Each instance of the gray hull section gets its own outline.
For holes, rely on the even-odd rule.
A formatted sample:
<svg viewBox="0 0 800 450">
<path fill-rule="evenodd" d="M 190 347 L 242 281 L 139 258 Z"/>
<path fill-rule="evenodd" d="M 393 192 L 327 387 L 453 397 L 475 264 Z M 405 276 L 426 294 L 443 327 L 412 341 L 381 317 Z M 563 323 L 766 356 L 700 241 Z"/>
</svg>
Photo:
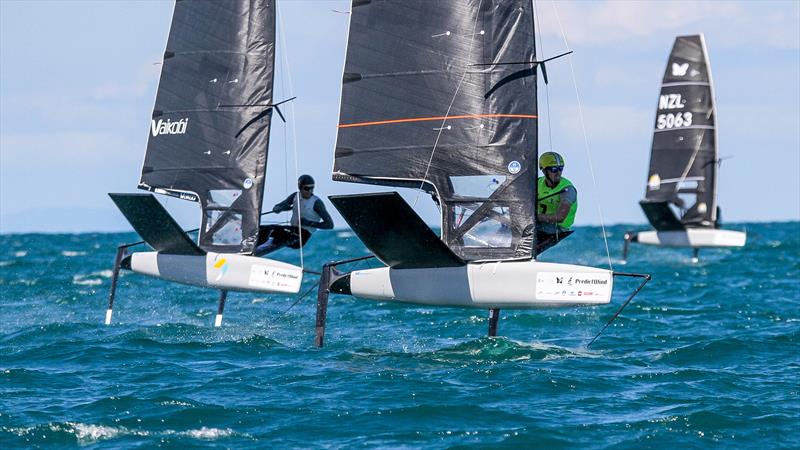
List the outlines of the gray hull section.
<svg viewBox="0 0 800 450">
<path fill-rule="evenodd" d="M 680 231 L 647 231 L 637 233 L 637 242 L 643 244 L 664 246 L 671 247 L 691 247 L 695 248 L 708 247 L 741 247 L 745 245 L 746 239 L 746 233 L 738 231 L 717 229 L 697 228 L 690 228 Z"/>
<path fill-rule="evenodd" d="M 235 254 L 215 253 L 211 252 L 201 256 L 162 254 L 158 252 L 139 252 L 131 255 L 130 268 L 134 272 L 188 285 L 224 290 L 270 293 L 298 293 L 301 284 L 303 273 L 302 268 L 286 263 L 257 257 Z"/>
<path fill-rule="evenodd" d="M 414 269 L 392 269 L 388 267 L 355 271 L 350 274 L 350 287 L 352 295 L 368 299 L 441 306 L 466 307 L 489 309 L 528 309 L 546 307 L 562 307 L 606 304 L 610 302 L 613 285 L 612 273 L 607 270 L 582 266 L 531 261 L 508 261 L 504 262 L 472 263 L 460 267 Z"/>
</svg>

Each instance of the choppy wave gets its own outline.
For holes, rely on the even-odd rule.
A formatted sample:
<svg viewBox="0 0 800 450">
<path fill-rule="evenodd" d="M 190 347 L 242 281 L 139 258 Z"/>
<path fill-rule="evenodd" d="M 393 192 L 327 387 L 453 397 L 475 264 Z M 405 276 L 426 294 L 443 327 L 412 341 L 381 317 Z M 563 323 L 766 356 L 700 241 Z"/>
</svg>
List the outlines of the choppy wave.
<svg viewBox="0 0 800 450">
<path fill-rule="evenodd" d="M 330 297 L 325 348 L 313 348 L 316 308 L 313 295 L 296 303 L 296 296 L 229 294 L 222 328 L 213 328 L 218 293 L 126 273 L 120 278 L 111 326 L 103 325 L 116 245 L 135 236 L 94 234 L 62 236 L 34 235 L 0 236 L 0 294 L 0 448 L 309 447 L 447 448 L 451 447 L 550 448 L 800 447 L 796 426 L 800 421 L 798 390 L 800 320 L 800 223 L 748 224 L 749 242 L 743 250 L 701 250 L 699 263 L 692 263 L 690 251 L 635 246 L 624 270 L 650 272 L 654 279 L 591 347 L 586 345 L 615 311 L 630 286 L 618 281 L 613 305 L 562 310 L 502 311 L 498 338 L 487 338 L 488 317 L 485 311 L 422 307 Z M 599 228 L 583 228 L 542 260 L 607 265 Z M 363 247 L 349 231 L 317 233 L 306 250 L 305 265 L 313 269 L 332 259 L 363 255 Z M 281 250 L 275 258 L 298 263 L 298 254 Z M 608 235 L 619 237 L 630 227 L 611 227 Z M 302 290 L 312 287 L 317 278 L 308 275 Z"/>
<path fill-rule="evenodd" d="M 157 431 L 152 431 L 121 426 L 114 426 L 75 422 L 56 423 L 31 427 L 3 427 L 1 431 L 23 438 L 40 438 L 45 441 L 48 436 L 52 437 L 51 441 L 57 442 L 61 440 L 67 442 L 72 439 L 79 445 L 86 445 L 106 440 L 111 440 L 123 437 L 161 438 L 174 436 L 183 437 L 199 440 L 212 441 L 232 436 L 236 434 L 233 430 L 203 427 L 197 429 L 179 430 L 166 429 Z"/>
</svg>

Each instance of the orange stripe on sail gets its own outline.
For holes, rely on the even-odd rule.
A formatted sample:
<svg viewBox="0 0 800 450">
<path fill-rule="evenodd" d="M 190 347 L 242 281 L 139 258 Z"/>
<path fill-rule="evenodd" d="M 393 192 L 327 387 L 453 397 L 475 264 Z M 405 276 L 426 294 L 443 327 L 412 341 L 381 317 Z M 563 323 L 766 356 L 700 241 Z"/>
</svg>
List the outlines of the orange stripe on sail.
<svg viewBox="0 0 800 450">
<path fill-rule="evenodd" d="M 337 128 L 345 128 L 367 126 L 391 124 L 415 122 L 461 119 L 492 118 L 512 118 L 535 119 L 539 117 L 537 115 L 517 114 L 473 114 L 471 115 L 441 116 L 431 117 L 408 118 L 378 121 L 344 124 L 340 124 Z"/>
</svg>

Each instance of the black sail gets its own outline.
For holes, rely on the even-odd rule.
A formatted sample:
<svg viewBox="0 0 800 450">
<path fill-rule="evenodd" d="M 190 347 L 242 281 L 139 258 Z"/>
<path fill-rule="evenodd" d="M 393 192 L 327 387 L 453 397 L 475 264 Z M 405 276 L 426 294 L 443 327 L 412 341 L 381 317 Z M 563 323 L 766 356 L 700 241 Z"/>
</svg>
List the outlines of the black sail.
<svg viewBox="0 0 800 450">
<path fill-rule="evenodd" d="M 530 251 L 515 254 L 522 234 L 532 228 L 534 221 L 533 201 L 537 166 L 537 109 L 533 14 L 531 0 L 353 0 L 333 172 L 333 180 L 421 188 L 432 194 L 442 210 L 442 240 L 464 260 L 530 257 Z"/>
<path fill-rule="evenodd" d="M 715 227 L 717 219 L 716 188 L 717 148 L 715 106 L 712 83 L 704 39 L 702 35 L 676 37 L 664 75 L 657 108 L 648 178 L 645 199 L 641 203 L 655 229 L 682 227 Z M 665 221 L 663 215 L 671 215 L 673 210 L 677 212 L 677 220 Z M 669 222 L 673 222 L 673 226 L 665 226 Z"/>
<path fill-rule="evenodd" d="M 265 105 L 272 103 L 275 36 L 275 8 L 272 0 L 180 0 L 176 2 L 159 84 L 139 188 L 199 202 L 203 210 L 198 244 L 206 250 L 250 253 L 254 247 L 258 231 L 268 148 L 271 112 Z"/>
</svg>

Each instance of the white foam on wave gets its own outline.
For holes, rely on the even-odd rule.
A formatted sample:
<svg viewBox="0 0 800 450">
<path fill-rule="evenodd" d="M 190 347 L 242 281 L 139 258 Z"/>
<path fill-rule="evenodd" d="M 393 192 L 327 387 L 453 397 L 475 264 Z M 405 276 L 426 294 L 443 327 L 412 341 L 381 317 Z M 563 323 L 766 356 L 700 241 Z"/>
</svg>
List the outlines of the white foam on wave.
<svg viewBox="0 0 800 450">
<path fill-rule="evenodd" d="M 51 423 L 46 425 L 49 430 L 56 433 L 61 432 L 74 435 L 80 445 L 86 445 L 100 441 L 118 438 L 124 436 L 183 436 L 196 439 L 213 440 L 234 435 L 234 431 L 228 428 L 223 429 L 203 427 L 199 429 L 192 429 L 184 431 L 170 430 L 151 432 L 143 430 L 103 425 L 74 422 L 66 422 L 62 423 Z M 31 427 L 1 427 L 1 431 L 14 434 L 21 437 L 36 433 L 39 426 Z"/>
<path fill-rule="evenodd" d="M 179 435 L 192 437 L 198 439 L 212 440 L 223 437 L 227 437 L 233 435 L 233 430 L 227 428 L 225 429 L 212 428 L 202 427 L 202 428 L 193 430 L 189 430 L 184 432 L 176 433 Z"/>
<path fill-rule="evenodd" d="M 0 261 L 0 267 L 5 267 L 10 265 L 14 263 L 13 261 L 7 261 L 3 260 L 5 261 Z"/>
<path fill-rule="evenodd" d="M 24 257 L 26 256 L 28 252 L 26 251 L 16 251 L 14 254 L 15 257 Z"/>
<path fill-rule="evenodd" d="M 113 271 L 106 269 L 107 270 L 96 271 L 91 273 L 87 275 L 82 274 L 74 275 L 73 278 L 73 284 L 79 285 L 94 286 L 102 284 L 103 282 L 102 278 L 111 278 L 113 275 Z"/>
<path fill-rule="evenodd" d="M 2 427 L 0 430 L 7 433 L 14 434 L 20 437 L 26 436 L 33 428 L 31 427 Z"/>
<path fill-rule="evenodd" d="M 124 427 L 117 427 L 102 425 L 89 424 L 77 422 L 66 422 L 62 424 L 49 424 L 50 431 L 56 432 L 63 431 L 74 435 L 79 444 L 83 445 L 92 443 L 103 440 L 111 439 L 126 435 L 147 436 L 151 433 L 141 430 L 131 430 Z"/>
<path fill-rule="evenodd" d="M 62 256 L 69 257 L 82 256 L 86 255 L 86 252 L 80 251 L 76 251 L 66 250 L 61 252 Z"/>
<path fill-rule="evenodd" d="M 160 402 L 161 405 L 168 406 L 183 406 L 192 407 L 193 405 L 189 403 L 177 400 L 168 400 Z"/>
<path fill-rule="evenodd" d="M 100 285 L 104 282 L 102 280 L 94 278 L 90 278 L 92 275 L 74 275 L 72 280 L 73 284 L 77 285 L 92 286 Z"/>
<path fill-rule="evenodd" d="M 353 233 L 349 231 L 339 231 L 341 232 L 337 232 L 336 237 L 339 238 L 348 238 L 353 236 Z"/>
<path fill-rule="evenodd" d="M 93 442 L 105 439 L 110 439 L 125 433 L 127 430 L 121 428 L 99 425 L 66 422 L 72 427 L 72 431 L 80 443 L 81 442 Z"/>
</svg>

